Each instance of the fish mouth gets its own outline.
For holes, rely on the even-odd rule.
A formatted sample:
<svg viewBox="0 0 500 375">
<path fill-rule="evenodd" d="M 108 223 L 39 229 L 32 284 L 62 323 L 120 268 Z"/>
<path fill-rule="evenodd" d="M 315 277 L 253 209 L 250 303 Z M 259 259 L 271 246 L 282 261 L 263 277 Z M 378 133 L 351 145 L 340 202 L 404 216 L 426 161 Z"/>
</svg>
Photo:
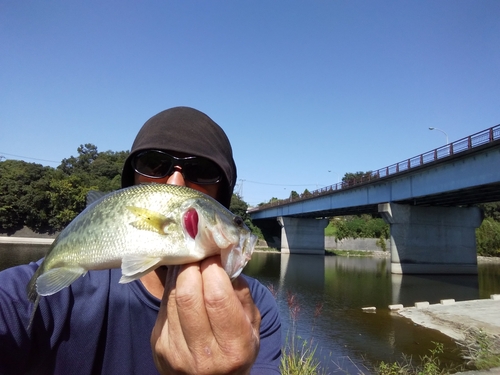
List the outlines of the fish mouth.
<svg viewBox="0 0 500 375">
<path fill-rule="evenodd" d="M 248 262 L 251 258 L 253 252 L 258 238 L 253 233 L 249 233 L 245 235 L 241 235 L 239 242 L 235 247 L 231 249 L 228 253 L 222 254 L 222 260 L 223 266 L 226 272 L 232 280 L 239 276 Z"/>
</svg>

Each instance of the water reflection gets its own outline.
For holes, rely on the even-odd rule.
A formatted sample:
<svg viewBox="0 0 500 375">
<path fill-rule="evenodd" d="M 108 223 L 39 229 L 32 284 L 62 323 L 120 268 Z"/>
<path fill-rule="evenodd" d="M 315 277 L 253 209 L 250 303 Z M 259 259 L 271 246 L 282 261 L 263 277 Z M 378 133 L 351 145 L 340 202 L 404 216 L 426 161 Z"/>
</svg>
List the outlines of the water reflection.
<svg viewBox="0 0 500 375">
<path fill-rule="evenodd" d="M 480 298 L 490 298 L 491 295 L 500 293 L 500 264 L 496 263 L 484 263 L 479 265 L 478 270 L 479 292 Z"/>
<path fill-rule="evenodd" d="M 323 290 L 324 285 L 325 256 L 307 255 L 298 254 L 294 255 L 286 254 L 281 254 L 280 281 L 280 286 L 301 284 L 301 288 L 313 288 L 317 291 Z"/>
<path fill-rule="evenodd" d="M 438 303 L 443 299 L 467 300 L 480 299 L 478 275 L 392 275 L 392 282 L 393 304 L 402 304 L 405 306 L 413 306 L 415 302 L 424 301 L 431 303 Z"/>
<path fill-rule="evenodd" d="M 50 247 L 50 245 L 31 244 L 16 244 L 0 243 L 0 270 L 24 263 L 28 263 L 32 261 L 36 261 L 42 258 Z"/>
</svg>

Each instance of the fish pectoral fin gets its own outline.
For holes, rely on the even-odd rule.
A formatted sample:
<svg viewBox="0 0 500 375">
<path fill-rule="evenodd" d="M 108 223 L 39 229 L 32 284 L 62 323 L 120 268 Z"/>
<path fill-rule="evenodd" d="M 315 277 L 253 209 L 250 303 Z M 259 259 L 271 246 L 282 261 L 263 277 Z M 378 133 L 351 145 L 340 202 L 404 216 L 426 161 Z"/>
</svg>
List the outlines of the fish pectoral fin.
<svg viewBox="0 0 500 375">
<path fill-rule="evenodd" d="M 134 214 L 138 219 L 138 220 L 129 224 L 140 230 L 147 230 L 156 232 L 162 234 L 166 234 L 167 232 L 166 227 L 173 222 L 173 220 L 158 212 L 139 207 L 131 206 L 126 206 L 126 208 Z"/>
<path fill-rule="evenodd" d="M 119 281 L 121 283 L 127 283 L 140 278 L 141 277 L 150 272 L 157 267 L 161 260 L 161 257 L 146 257 L 138 255 L 129 255 L 123 258 L 121 267 L 122 271 L 122 276 Z"/>
<path fill-rule="evenodd" d="M 64 267 L 60 267 L 51 269 L 45 272 L 38 277 L 36 281 L 36 289 L 38 294 L 42 296 L 46 296 L 54 294 L 58 292 L 72 283 L 77 279 L 82 276 L 86 274 L 87 270 L 81 267 L 74 267 L 70 268 Z"/>
</svg>

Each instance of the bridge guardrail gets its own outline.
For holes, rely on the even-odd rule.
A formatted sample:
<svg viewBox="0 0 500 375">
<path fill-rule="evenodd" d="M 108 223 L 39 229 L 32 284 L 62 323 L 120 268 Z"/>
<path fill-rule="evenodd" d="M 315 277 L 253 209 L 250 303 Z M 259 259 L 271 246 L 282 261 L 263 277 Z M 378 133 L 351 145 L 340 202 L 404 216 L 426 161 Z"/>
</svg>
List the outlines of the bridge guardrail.
<svg viewBox="0 0 500 375">
<path fill-rule="evenodd" d="M 339 182 L 335 184 L 318 189 L 295 198 L 290 197 L 286 199 L 278 200 L 249 209 L 249 212 L 257 211 L 268 208 L 309 199 L 319 196 L 328 194 L 340 190 L 369 183 L 375 180 L 386 178 L 435 161 L 499 140 L 500 140 L 500 124 L 495 126 L 471 135 L 435 149 L 405 160 L 377 170 L 369 172 L 368 174 L 360 178 Z"/>
</svg>

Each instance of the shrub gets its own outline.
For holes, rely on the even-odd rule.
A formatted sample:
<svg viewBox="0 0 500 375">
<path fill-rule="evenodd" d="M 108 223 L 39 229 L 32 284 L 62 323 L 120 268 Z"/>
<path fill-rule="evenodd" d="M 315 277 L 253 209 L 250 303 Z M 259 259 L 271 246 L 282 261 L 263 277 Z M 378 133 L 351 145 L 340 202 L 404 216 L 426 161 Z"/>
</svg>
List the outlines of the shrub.
<svg viewBox="0 0 500 375">
<path fill-rule="evenodd" d="M 493 218 L 485 218 L 480 227 L 476 231 L 476 236 L 477 254 L 485 256 L 500 256 L 500 222 L 495 221 Z"/>
</svg>

